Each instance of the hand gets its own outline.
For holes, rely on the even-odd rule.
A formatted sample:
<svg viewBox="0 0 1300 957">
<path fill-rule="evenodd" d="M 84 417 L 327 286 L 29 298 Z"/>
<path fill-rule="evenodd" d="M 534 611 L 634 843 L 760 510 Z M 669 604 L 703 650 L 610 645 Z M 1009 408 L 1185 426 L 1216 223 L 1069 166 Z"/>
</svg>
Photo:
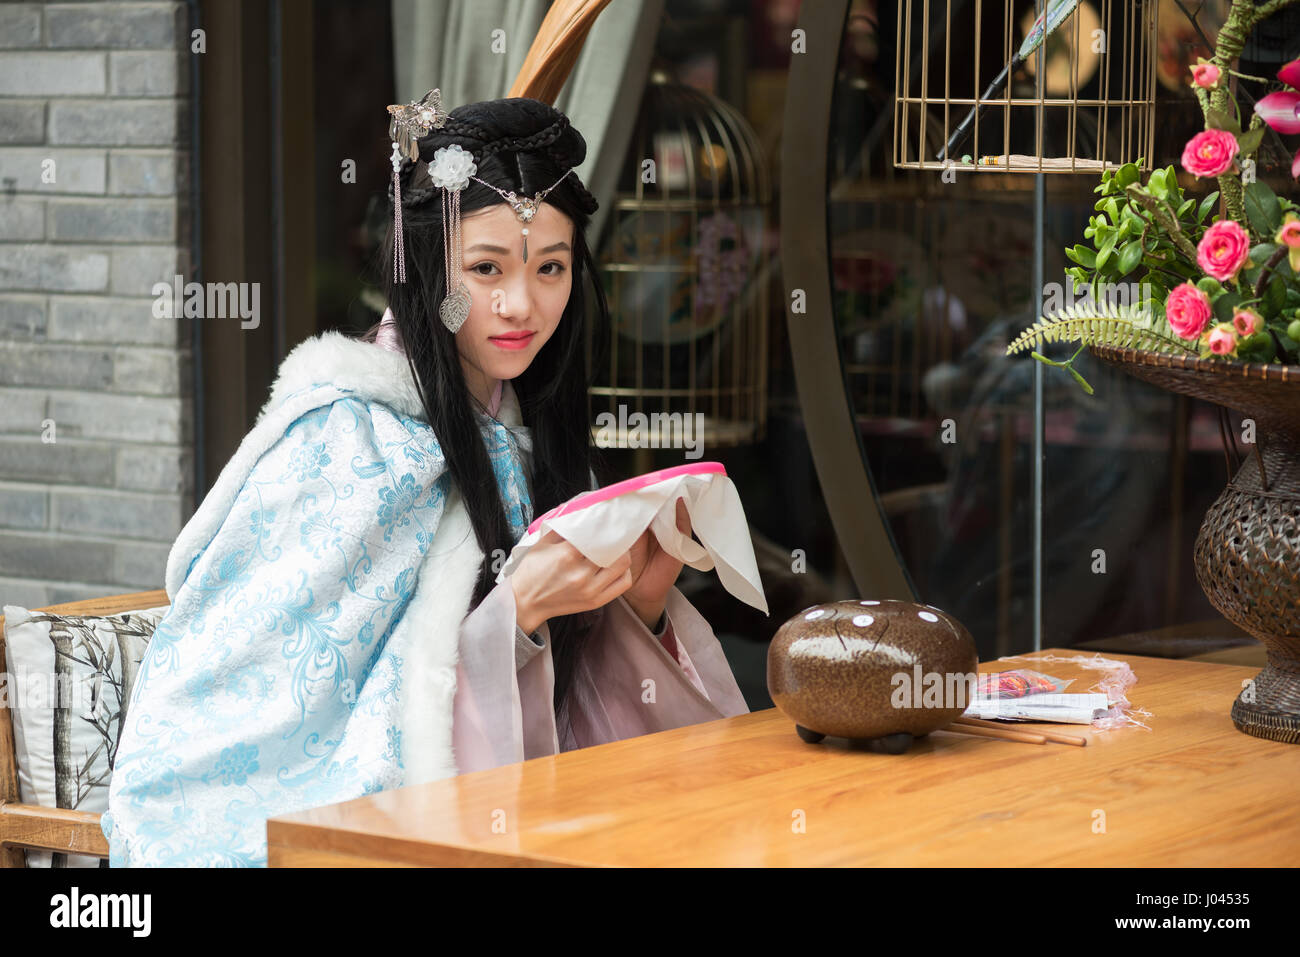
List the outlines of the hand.
<svg viewBox="0 0 1300 957">
<path fill-rule="evenodd" d="M 653 631 L 665 609 L 666 597 L 680 574 L 683 563 L 665 551 L 652 531 L 648 528 L 630 549 L 632 585 L 623 593 L 624 599 L 646 626 Z M 676 522 L 678 530 L 687 535 L 692 533 L 689 515 L 683 498 L 676 501 Z"/>
<path fill-rule="evenodd" d="M 629 554 L 625 554 L 608 567 L 602 568 L 589 560 L 574 546 L 550 529 L 525 555 L 509 580 L 515 595 L 517 624 L 530 635 L 547 619 L 602 607 L 625 592 L 632 583 Z"/>
</svg>

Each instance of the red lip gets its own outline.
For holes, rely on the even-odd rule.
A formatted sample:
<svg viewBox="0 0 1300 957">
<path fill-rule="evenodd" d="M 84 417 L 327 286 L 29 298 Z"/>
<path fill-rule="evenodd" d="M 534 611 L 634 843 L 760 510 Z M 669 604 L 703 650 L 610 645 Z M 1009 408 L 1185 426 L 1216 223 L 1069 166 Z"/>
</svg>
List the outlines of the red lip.
<svg viewBox="0 0 1300 957">
<path fill-rule="evenodd" d="M 530 332 L 523 332 L 521 333 L 513 333 L 490 337 L 494 339 L 515 340 L 525 339 L 530 337 L 536 333 Z"/>
</svg>

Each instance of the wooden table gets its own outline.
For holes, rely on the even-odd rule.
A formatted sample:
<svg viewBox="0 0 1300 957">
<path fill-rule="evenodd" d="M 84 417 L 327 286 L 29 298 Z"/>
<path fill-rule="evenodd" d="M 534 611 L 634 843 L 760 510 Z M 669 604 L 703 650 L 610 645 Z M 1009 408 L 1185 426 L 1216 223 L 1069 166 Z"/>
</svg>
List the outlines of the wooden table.
<svg viewBox="0 0 1300 957">
<path fill-rule="evenodd" d="M 855 748 L 836 738 L 811 746 L 797 738 L 791 721 L 772 709 L 386 792 L 268 821 L 270 866 L 534 865 L 697 866 L 979 865 L 1255 866 L 1300 864 L 1300 817 L 1294 810 L 1300 787 L 1300 747 L 1250 737 L 1235 730 L 1229 718 L 1230 703 L 1257 668 L 1113 655 L 1130 663 L 1139 679 L 1128 695 L 1149 727 L 1099 732 L 1073 725 L 1061 729 L 1089 737 L 1088 747 L 1022 744 L 936 732 L 899 757 Z M 1036 670 L 1079 679 L 1071 690 L 1087 690 L 1097 675 L 1071 665 L 1042 664 Z M 1019 660 L 981 665 L 981 671 L 1033 666 Z"/>
</svg>

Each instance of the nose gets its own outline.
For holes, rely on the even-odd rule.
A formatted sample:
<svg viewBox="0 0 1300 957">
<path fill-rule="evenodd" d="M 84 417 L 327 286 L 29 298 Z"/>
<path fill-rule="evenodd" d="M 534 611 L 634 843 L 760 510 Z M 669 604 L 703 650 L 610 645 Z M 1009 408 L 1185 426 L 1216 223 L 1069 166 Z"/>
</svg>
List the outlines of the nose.
<svg viewBox="0 0 1300 957">
<path fill-rule="evenodd" d="M 520 274 L 508 279 L 504 279 L 492 292 L 492 306 L 493 312 L 505 319 L 516 321 L 523 321 L 529 318 L 531 311 L 531 297 L 526 278 Z"/>
</svg>

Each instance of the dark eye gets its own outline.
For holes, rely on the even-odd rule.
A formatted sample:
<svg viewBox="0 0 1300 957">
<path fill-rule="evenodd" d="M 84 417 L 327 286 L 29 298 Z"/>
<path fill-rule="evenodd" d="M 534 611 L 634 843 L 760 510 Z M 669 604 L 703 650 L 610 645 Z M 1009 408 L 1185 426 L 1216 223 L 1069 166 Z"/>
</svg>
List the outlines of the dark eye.
<svg viewBox="0 0 1300 957">
<path fill-rule="evenodd" d="M 495 268 L 494 264 L 490 262 L 482 262 L 472 267 L 470 271 L 483 276 L 491 275 L 491 272 L 481 272 L 482 267 L 488 267 L 490 270 Z"/>
<path fill-rule="evenodd" d="M 557 267 L 553 270 L 545 275 L 557 276 L 563 273 L 566 268 L 564 264 L 557 261 L 547 262 L 542 268 L 544 269 L 549 266 Z"/>
</svg>

